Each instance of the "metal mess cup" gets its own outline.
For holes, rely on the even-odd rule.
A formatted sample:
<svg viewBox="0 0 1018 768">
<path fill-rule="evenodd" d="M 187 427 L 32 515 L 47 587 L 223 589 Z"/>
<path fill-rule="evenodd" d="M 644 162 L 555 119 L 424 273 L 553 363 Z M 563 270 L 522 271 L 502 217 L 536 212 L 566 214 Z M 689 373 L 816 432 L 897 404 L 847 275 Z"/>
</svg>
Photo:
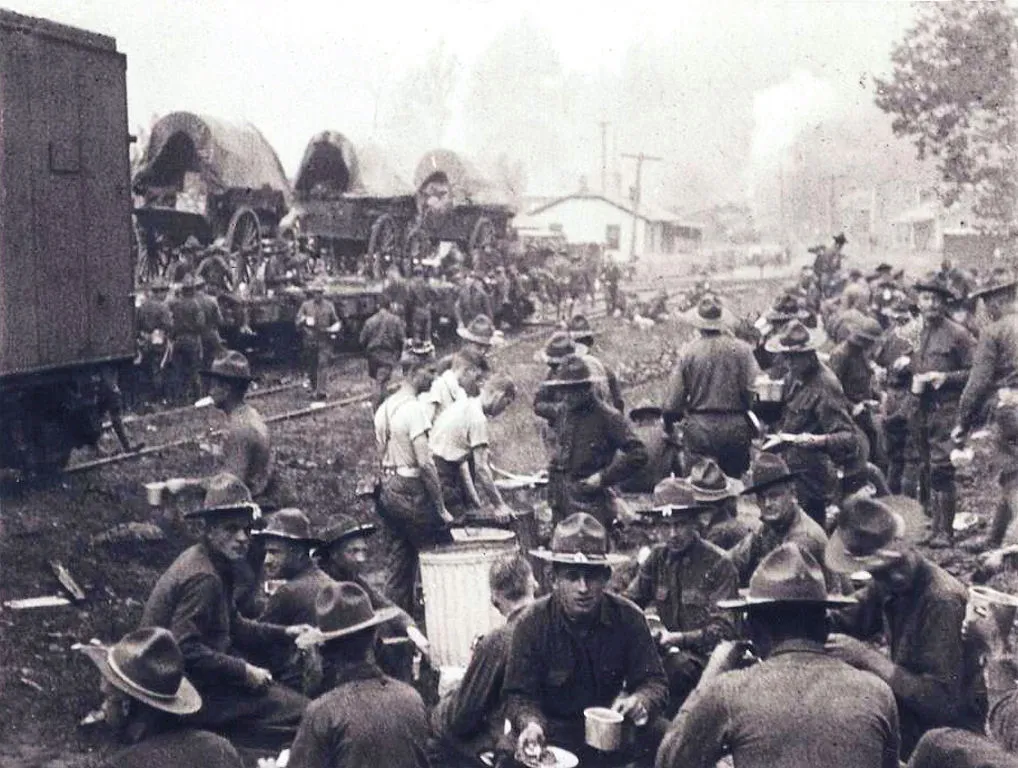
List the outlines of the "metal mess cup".
<svg viewBox="0 0 1018 768">
<path fill-rule="evenodd" d="M 984 586 L 971 586 L 968 591 L 969 609 L 981 616 L 993 617 L 999 627 L 1009 632 L 1018 613 L 1018 598 L 1003 592 Z"/>
<path fill-rule="evenodd" d="M 167 484 L 163 482 L 151 482 L 144 485 L 146 493 L 147 503 L 152 507 L 160 506 L 162 502 L 162 496 Z"/>
<path fill-rule="evenodd" d="M 927 382 L 926 374 L 915 374 L 913 376 L 910 390 L 912 394 L 919 395 L 923 394 L 925 390 Z"/>
<path fill-rule="evenodd" d="M 585 741 L 587 745 L 604 752 L 613 752 L 619 750 L 622 745 L 623 737 L 623 716 L 619 713 L 605 707 L 592 707 L 584 709 L 585 727 Z"/>
</svg>

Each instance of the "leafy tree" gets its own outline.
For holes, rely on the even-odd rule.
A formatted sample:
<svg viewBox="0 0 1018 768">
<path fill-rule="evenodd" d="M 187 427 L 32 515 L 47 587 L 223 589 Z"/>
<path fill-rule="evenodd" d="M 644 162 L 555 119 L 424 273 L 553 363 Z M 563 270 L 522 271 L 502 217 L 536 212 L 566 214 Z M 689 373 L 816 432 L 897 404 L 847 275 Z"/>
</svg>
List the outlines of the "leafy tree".
<svg viewBox="0 0 1018 768">
<path fill-rule="evenodd" d="M 979 2 L 954 1 L 923 4 L 916 23 L 892 52 L 893 72 L 888 80 L 877 79 L 876 104 L 894 117 L 892 126 L 896 135 L 910 137 L 916 146 L 919 158 L 935 157 L 941 178 L 941 196 L 949 206 L 963 194 L 971 193 L 974 214 L 982 219 L 999 224 L 1014 221 L 1018 199 L 1016 160 L 1018 156 L 1015 94 L 1018 50 L 1018 23 L 1015 12 L 1005 0 L 983 0 Z"/>
</svg>

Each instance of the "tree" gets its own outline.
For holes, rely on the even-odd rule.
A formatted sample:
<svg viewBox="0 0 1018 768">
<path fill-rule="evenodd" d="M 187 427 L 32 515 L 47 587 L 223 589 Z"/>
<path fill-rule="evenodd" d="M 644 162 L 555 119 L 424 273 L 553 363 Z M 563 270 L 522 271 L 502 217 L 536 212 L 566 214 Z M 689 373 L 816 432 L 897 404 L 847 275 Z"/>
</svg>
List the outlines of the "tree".
<svg viewBox="0 0 1018 768">
<path fill-rule="evenodd" d="M 912 138 L 920 160 L 930 156 L 937 160 L 942 199 L 948 206 L 969 192 L 975 215 L 989 222 L 1004 224 L 1015 221 L 1018 201 L 1018 157 L 1015 77 L 1018 72 L 1018 19 L 1005 0 L 964 1 L 923 4 L 916 23 L 892 52 L 893 71 L 889 80 L 877 79 L 876 104 L 894 117 L 892 125 L 895 134 Z"/>
</svg>

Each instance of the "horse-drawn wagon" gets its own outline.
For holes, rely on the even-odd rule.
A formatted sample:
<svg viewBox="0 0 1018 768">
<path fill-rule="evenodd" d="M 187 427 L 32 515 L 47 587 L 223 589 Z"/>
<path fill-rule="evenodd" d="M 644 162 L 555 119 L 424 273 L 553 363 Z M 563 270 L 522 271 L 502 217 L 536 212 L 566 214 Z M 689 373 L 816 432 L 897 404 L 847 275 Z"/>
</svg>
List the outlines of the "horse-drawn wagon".
<svg viewBox="0 0 1018 768">
<path fill-rule="evenodd" d="M 187 112 L 173 112 L 155 122 L 131 187 L 141 203 L 134 208 L 138 249 L 138 278 L 143 282 L 166 271 L 170 251 L 193 237 L 206 245 L 218 239 L 232 255 L 235 283 L 248 282 L 259 260 L 262 239 L 273 237 L 289 202 L 290 186 L 275 151 L 253 125 L 232 123 Z"/>
</svg>

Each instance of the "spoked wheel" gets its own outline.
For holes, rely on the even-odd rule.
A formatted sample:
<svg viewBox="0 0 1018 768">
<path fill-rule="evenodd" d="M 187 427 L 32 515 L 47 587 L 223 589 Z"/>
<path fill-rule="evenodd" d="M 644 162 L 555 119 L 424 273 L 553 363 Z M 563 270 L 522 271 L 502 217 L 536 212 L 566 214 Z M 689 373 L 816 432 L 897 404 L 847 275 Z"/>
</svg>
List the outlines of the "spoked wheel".
<svg viewBox="0 0 1018 768">
<path fill-rule="evenodd" d="M 399 248 L 399 227 L 394 217 L 389 214 L 383 214 L 372 224 L 367 250 L 368 255 L 380 255 L 385 262 L 390 262 L 398 256 Z"/>
<path fill-rule="evenodd" d="M 168 267 L 168 257 L 156 246 L 154 237 L 147 237 L 148 233 L 143 230 L 139 232 L 137 227 L 131 226 L 131 246 L 135 261 L 137 283 L 146 284 L 164 275 Z"/>
<path fill-rule="evenodd" d="M 231 218 L 226 235 L 226 246 L 235 257 L 234 274 L 234 284 L 238 285 L 243 282 L 250 285 L 261 259 L 261 228 L 257 214 L 252 209 L 243 207 L 236 210 Z"/>
<path fill-rule="evenodd" d="M 475 223 L 468 242 L 468 252 L 476 263 L 478 258 L 485 260 L 490 256 L 495 244 L 496 236 L 494 225 L 488 217 L 480 216 Z M 478 269 L 486 268 L 490 265 L 474 263 L 473 268 Z"/>
</svg>

